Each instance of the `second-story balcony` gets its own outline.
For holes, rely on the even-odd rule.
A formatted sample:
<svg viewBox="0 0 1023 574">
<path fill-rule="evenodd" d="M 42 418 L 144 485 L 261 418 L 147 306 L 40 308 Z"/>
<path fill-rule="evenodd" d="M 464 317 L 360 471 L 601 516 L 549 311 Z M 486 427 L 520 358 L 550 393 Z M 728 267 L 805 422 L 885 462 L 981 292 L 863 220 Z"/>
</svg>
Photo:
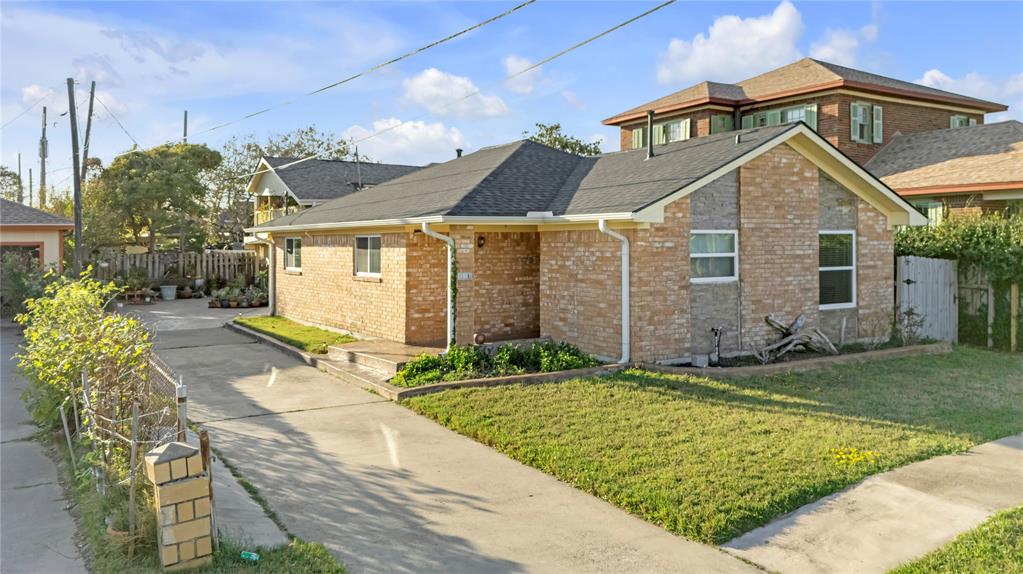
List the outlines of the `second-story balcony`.
<svg viewBox="0 0 1023 574">
<path fill-rule="evenodd" d="M 284 208 L 278 208 L 276 209 L 268 209 L 258 210 L 254 212 L 254 225 L 259 225 L 286 214 L 287 210 Z"/>
</svg>

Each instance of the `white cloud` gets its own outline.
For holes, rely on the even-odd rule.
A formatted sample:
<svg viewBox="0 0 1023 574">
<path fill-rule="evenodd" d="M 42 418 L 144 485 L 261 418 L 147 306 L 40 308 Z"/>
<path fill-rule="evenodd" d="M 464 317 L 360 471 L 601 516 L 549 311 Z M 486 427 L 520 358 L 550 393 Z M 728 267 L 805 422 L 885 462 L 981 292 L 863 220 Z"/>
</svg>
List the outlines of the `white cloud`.
<svg viewBox="0 0 1023 574">
<path fill-rule="evenodd" d="M 867 41 L 872 42 L 876 40 L 879 34 L 879 27 L 877 23 L 872 23 L 861 27 L 860 32 L 861 36 Z"/>
<path fill-rule="evenodd" d="M 361 153 L 366 154 L 374 160 L 389 163 L 422 164 L 447 161 L 455 157 L 455 149 L 468 147 L 461 131 L 453 127 L 447 127 L 441 122 L 429 123 L 422 121 L 413 121 L 405 123 L 394 117 L 374 120 L 371 130 L 359 125 L 350 126 L 344 133 L 344 138 L 357 140 L 368 136 L 372 133 L 389 130 L 358 144 Z"/>
<path fill-rule="evenodd" d="M 990 78 L 981 74 L 971 72 L 959 78 L 954 78 L 935 68 L 927 71 L 915 82 L 923 85 L 955 93 L 1005 104 L 1009 106 L 1008 112 L 992 114 L 987 117 L 987 123 L 1009 119 L 1023 119 L 1023 72 L 1003 78 Z"/>
<path fill-rule="evenodd" d="M 452 115 L 462 117 L 488 117 L 506 115 L 510 111 L 500 96 L 478 93 L 478 88 L 469 78 L 444 72 L 434 68 L 428 68 L 419 74 L 404 81 L 405 99 L 423 106 L 431 113 L 438 116 Z"/>
<path fill-rule="evenodd" d="M 504 58 L 503 63 L 506 75 L 510 78 L 504 83 L 508 88 L 516 93 L 527 94 L 531 93 L 534 89 L 541 76 L 542 70 L 542 66 L 531 70 L 513 78 L 511 76 L 519 73 L 533 65 L 533 62 L 525 58 L 514 55 L 509 55 Z"/>
<path fill-rule="evenodd" d="M 561 92 L 562 97 L 566 100 L 567 104 L 568 103 L 574 107 L 582 111 L 586 109 L 585 103 L 573 92 L 569 90 L 565 90 Z"/>
<path fill-rule="evenodd" d="M 804 29 L 800 13 L 788 0 L 783 0 L 770 14 L 758 17 L 742 18 L 734 15 L 718 16 L 705 34 L 700 32 L 690 40 L 672 39 L 658 67 L 657 76 L 660 83 L 671 83 L 712 79 L 732 79 L 751 76 L 764 71 L 790 63 L 801 56 L 795 44 Z M 730 77 L 722 78 L 721 73 L 727 73 Z"/>
<path fill-rule="evenodd" d="M 42 105 L 52 106 L 57 100 L 57 91 L 37 84 L 31 84 L 21 88 L 21 103 L 25 106 L 31 106 L 38 101 Z"/>
<path fill-rule="evenodd" d="M 811 45 L 810 54 L 814 58 L 845 66 L 855 66 L 857 58 L 856 50 L 859 46 L 860 40 L 856 33 L 843 29 L 827 29 L 823 42 L 816 42 Z"/>
</svg>

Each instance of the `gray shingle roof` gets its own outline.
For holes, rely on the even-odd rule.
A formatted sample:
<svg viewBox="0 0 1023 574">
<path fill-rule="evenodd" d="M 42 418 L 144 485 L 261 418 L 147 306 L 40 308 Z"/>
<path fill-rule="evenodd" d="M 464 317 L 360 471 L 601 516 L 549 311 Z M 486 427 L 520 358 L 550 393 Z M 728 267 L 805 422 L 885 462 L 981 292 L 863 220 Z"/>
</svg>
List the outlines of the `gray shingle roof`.
<svg viewBox="0 0 1023 574">
<path fill-rule="evenodd" d="M 73 223 L 68 219 L 12 201 L 0 198 L 0 225 L 31 225 L 40 226 L 73 227 Z"/>
<path fill-rule="evenodd" d="M 296 161 L 300 158 L 272 157 L 262 158 L 271 166 L 288 187 L 300 200 L 319 201 L 333 199 L 355 191 L 355 186 L 360 180 L 364 186 L 374 186 L 418 170 L 420 166 L 415 166 L 361 162 L 357 166 L 356 162 L 343 160 L 309 160 L 286 168 L 276 169 L 280 166 Z"/>
<path fill-rule="evenodd" d="M 645 150 L 633 150 L 592 157 L 582 157 L 526 140 L 484 149 L 446 163 L 433 165 L 380 185 L 369 191 L 354 193 L 264 224 L 261 229 L 295 225 L 313 225 L 399 219 L 429 216 L 525 216 L 532 211 L 551 211 L 556 215 L 594 214 L 634 212 L 672 193 L 796 126 L 791 124 L 719 134 L 654 147 L 656 155 L 648 161 Z M 737 134 L 741 135 L 739 144 L 734 143 Z"/>
<path fill-rule="evenodd" d="M 1011 119 L 1010 121 L 897 136 L 866 164 L 866 168 L 892 188 L 905 189 L 923 187 L 1002 183 L 1023 182 L 1023 123 Z"/>
</svg>

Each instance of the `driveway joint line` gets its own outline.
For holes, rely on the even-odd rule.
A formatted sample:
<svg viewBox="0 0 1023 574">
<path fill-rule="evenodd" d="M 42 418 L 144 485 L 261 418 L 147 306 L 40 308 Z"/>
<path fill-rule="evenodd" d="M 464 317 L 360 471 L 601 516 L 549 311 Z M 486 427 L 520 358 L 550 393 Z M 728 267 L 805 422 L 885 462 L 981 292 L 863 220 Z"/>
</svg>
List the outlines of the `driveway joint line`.
<svg viewBox="0 0 1023 574">
<path fill-rule="evenodd" d="M 392 401 L 382 398 L 381 399 L 356 403 L 335 405 L 278 411 L 239 416 L 235 417 L 228 417 L 216 419 L 211 419 L 203 421 L 194 421 L 198 424 L 208 424 L 222 422 L 227 422 L 252 418 L 298 413 L 340 408 L 362 406 L 383 403 L 389 403 Z"/>
</svg>

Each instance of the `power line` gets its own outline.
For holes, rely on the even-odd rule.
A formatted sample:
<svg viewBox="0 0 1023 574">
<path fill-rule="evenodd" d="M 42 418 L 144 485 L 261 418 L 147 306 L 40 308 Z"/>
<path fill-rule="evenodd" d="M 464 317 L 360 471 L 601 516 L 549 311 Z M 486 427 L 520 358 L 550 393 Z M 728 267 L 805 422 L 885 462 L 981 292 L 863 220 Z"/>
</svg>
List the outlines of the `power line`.
<svg viewBox="0 0 1023 574">
<path fill-rule="evenodd" d="M 23 116 L 34 108 L 40 103 L 46 99 L 50 97 L 54 96 L 54 93 L 47 93 L 42 96 L 32 103 L 32 104 L 25 108 L 13 118 L 4 123 L 0 128 L 0 129 L 4 129 L 15 121 Z"/>
<path fill-rule="evenodd" d="M 273 110 L 293 104 L 303 98 L 315 95 L 337 87 L 381 69 L 416 55 L 437 46 L 455 39 L 507 16 L 535 2 L 537 0 L 528 0 L 504 12 L 455 33 L 379 64 L 373 66 L 350 76 L 296 97 L 243 116 L 235 120 L 228 121 L 197 132 L 193 136 L 197 136 L 217 130 L 263 114 Z"/>
<path fill-rule="evenodd" d="M 120 128 L 134 144 L 136 147 L 140 147 L 137 140 L 131 135 L 116 115 L 110 109 L 97 94 L 95 98 L 106 111 L 115 121 Z"/>
<path fill-rule="evenodd" d="M 439 107 L 443 109 L 480 94 L 485 89 L 505 83 L 514 78 L 523 75 L 571 52 L 595 41 L 609 34 L 633 23 L 676 2 L 678 0 L 667 0 L 667 1 L 625 21 L 560 51 L 526 68 L 508 76 L 500 81 L 471 91 L 463 96 Z M 431 114 L 433 112 L 424 112 L 424 113 L 409 119 L 372 133 L 362 138 L 351 140 L 350 144 L 357 144 L 391 131 L 401 126 Z M 321 154 L 315 154 L 275 167 L 273 171 L 284 169 L 317 158 Z M 250 174 L 239 176 L 233 178 L 246 178 L 270 171 L 269 169 L 263 169 Z"/>
</svg>

